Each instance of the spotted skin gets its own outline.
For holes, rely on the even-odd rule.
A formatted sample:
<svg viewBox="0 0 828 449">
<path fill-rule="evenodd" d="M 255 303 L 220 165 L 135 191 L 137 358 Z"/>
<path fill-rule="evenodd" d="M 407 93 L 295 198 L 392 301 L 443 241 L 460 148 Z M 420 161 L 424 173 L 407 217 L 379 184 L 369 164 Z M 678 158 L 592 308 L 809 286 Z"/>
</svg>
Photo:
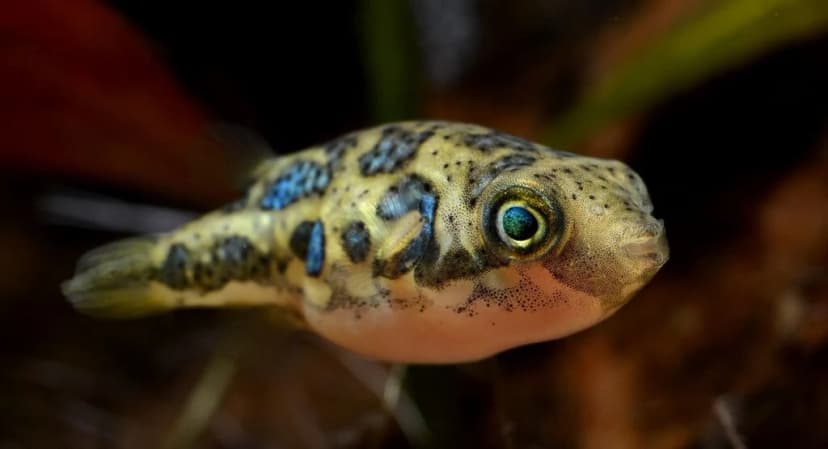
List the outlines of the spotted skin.
<svg viewBox="0 0 828 449">
<path fill-rule="evenodd" d="M 412 270 L 417 262 L 424 261 L 428 253 L 432 253 L 437 250 L 434 245 L 434 221 L 438 198 L 432 193 L 423 193 L 418 200 L 415 211 L 419 212 L 418 231 L 402 250 L 391 254 L 388 258 L 377 257 L 374 261 L 373 276 L 394 279 L 398 278 Z"/>
<path fill-rule="evenodd" d="M 325 241 L 324 226 L 321 220 L 318 220 L 313 223 L 307 243 L 307 253 L 305 257 L 305 262 L 306 274 L 309 276 L 319 276 L 323 268 L 325 257 Z"/>
<path fill-rule="evenodd" d="M 423 198 L 432 194 L 433 188 L 430 182 L 417 175 L 403 176 L 401 181 L 389 187 L 378 201 L 376 215 L 384 220 L 395 220 L 399 218 L 410 211 L 419 209 Z"/>
<path fill-rule="evenodd" d="M 353 263 L 359 263 L 365 261 L 369 254 L 371 246 L 371 238 L 369 232 L 362 221 L 354 221 L 347 225 L 342 234 L 342 246 L 349 259 Z"/>
<path fill-rule="evenodd" d="M 529 167 L 534 164 L 537 159 L 530 155 L 518 153 L 509 154 L 488 164 L 476 174 L 469 176 L 467 197 L 470 205 L 473 206 L 487 185 L 500 174 L 504 172 L 518 170 L 524 167 Z"/>
<path fill-rule="evenodd" d="M 187 267 L 190 263 L 191 258 L 190 253 L 186 246 L 179 244 L 172 244 L 169 249 L 156 279 L 174 289 L 184 289 L 190 286 L 187 276 Z"/>
<path fill-rule="evenodd" d="M 336 172 L 343 169 L 343 160 L 346 152 L 358 144 L 357 136 L 347 135 L 334 140 L 324 145 L 328 168 L 332 172 Z"/>
<path fill-rule="evenodd" d="M 316 221 L 304 221 L 300 223 L 293 229 L 290 240 L 290 247 L 294 255 L 300 259 L 304 260 L 308 258 L 309 254 L 309 248 L 312 237 L 315 233 Z"/>
<path fill-rule="evenodd" d="M 300 160 L 287 167 L 279 177 L 268 186 L 260 202 L 261 208 L 265 210 L 280 210 L 305 197 L 324 194 L 332 175 L 327 167 L 312 161 L 306 161 Z"/>
<path fill-rule="evenodd" d="M 659 270 L 669 257 L 662 223 L 654 218 L 648 194 L 639 176 L 621 162 L 591 158 L 555 150 L 511 135 L 470 124 L 426 121 L 397 123 L 355 132 L 294 154 L 264 161 L 253 173 L 253 181 L 242 198 L 175 231 L 140 246 L 120 246 L 86 258 L 82 269 L 63 289 L 78 309 L 102 316 L 131 316 L 180 307 L 270 305 L 295 314 L 308 329 L 357 352 L 384 360 L 408 362 L 452 362 L 478 359 L 521 344 L 561 337 L 594 324 L 615 312 Z M 513 232 L 515 215 L 533 224 L 520 233 Z M 516 241 L 503 231 L 504 210 L 511 210 L 505 221 Z M 120 278 L 124 287 L 112 293 Z"/>
<path fill-rule="evenodd" d="M 370 176 L 382 173 L 393 173 L 399 170 L 405 163 L 414 158 L 421 145 L 435 134 L 430 130 L 413 130 L 408 127 L 390 125 L 382 129 L 382 134 L 371 150 L 362 154 L 359 158 L 359 166 L 362 176 Z"/>
<path fill-rule="evenodd" d="M 518 152 L 534 152 L 539 151 L 538 145 L 515 136 L 496 131 L 489 131 L 481 133 L 469 133 L 464 136 L 463 141 L 465 145 L 483 152 L 489 152 L 504 148 L 509 148 Z M 558 152 L 561 155 L 567 154 L 563 152 Z"/>
</svg>

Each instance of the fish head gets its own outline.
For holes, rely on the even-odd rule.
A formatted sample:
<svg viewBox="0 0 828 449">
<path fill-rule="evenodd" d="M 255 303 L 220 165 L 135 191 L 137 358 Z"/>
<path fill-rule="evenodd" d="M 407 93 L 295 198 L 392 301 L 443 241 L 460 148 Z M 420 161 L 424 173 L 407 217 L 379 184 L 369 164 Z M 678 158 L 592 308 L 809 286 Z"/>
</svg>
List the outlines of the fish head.
<svg viewBox="0 0 828 449">
<path fill-rule="evenodd" d="M 534 341 L 566 335 L 594 324 L 614 313 L 648 283 L 670 257 L 663 221 L 653 217 L 653 205 L 641 177 L 622 162 L 559 153 L 552 157 L 538 158 L 531 164 L 501 173 L 481 193 L 478 215 L 482 239 L 481 246 L 490 266 L 497 267 L 481 277 L 484 284 L 480 290 L 483 300 L 524 310 L 528 309 L 547 318 L 536 322 L 542 329 L 525 329 Z"/>
</svg>

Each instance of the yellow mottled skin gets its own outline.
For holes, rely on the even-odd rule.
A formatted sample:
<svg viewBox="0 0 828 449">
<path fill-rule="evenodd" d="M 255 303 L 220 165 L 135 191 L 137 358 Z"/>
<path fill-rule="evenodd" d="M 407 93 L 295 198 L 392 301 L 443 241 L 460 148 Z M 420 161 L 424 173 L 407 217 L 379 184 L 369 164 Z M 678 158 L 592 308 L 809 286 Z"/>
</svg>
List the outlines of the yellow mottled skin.
<svg viewBox="0 0 828 449">
<path fill-rule="evenodd" d="M 476 125 L 427 121 L 397 123 L 356 132 L 317 147 L 263 162 L 253 173 L 253 182 L 242 200 L 162 236 L 116 243 L 94 251 L 80 260 L 76 276 L 64 285 L 65 293 L 78 309 L 96 316 L 119 317 L 138 316 L 179 307 L 270 305 L 300 317 L 307 327 L 332 341 L 364 355 L 388 361 L 437 363 L 475 360 L 518 345 L 562 337 L 597 323 L 617 310 L 656 273 L 669 257 L 662 223 L 651 216 L 652 206 L 641 178 L 621 162 L 584 157 L 557 151 Z"/>
</svg>

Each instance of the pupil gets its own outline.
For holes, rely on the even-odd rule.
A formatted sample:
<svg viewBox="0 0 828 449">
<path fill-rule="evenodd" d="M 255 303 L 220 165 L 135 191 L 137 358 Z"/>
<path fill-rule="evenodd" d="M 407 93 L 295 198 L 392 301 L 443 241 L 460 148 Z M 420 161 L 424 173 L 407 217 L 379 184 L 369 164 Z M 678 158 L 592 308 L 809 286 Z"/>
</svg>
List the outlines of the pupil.
<svg viewBox="0 0 828 449">
<path fill-rule="evenodd" d="M 526 240 L 534 236 L 538 229 L 538 224 L 536 219 L 533 214 L 526 209 L 522 207 L 513 206 L 506 210 L 503 216 L 502 221 L 503 229 L 508 236 L 516 240 Z"/>
</svg>

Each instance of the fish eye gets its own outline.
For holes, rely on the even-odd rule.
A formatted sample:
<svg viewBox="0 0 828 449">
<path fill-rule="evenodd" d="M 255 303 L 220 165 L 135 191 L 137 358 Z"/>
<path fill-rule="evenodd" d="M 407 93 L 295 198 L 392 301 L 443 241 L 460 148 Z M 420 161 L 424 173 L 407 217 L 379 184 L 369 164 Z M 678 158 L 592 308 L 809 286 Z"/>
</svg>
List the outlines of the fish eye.
<svg viewBox="0 0 828 449">
<path fill-rule="evenodd" d="M 526 187 L 516 186 L 504 190 L 494 198 L 485 213 L 487 236 L 490 242 L 501 255 L 507 258 L 525 258 L 547 252 L 559 239 L 563 226 L 560 208 L 544 196 Z"/>
<path fill-rule="evenodd" d="M 520 201 L 510 201 L 501 205 L 497 218 L 497 228 L 498 234 L 502 241 L 508 245 L 514 247 L 524 247 L 531 244 L 534 239 L 541 237 L 545 230 L 545 221 L 536 210 Z"/>
</svg>

